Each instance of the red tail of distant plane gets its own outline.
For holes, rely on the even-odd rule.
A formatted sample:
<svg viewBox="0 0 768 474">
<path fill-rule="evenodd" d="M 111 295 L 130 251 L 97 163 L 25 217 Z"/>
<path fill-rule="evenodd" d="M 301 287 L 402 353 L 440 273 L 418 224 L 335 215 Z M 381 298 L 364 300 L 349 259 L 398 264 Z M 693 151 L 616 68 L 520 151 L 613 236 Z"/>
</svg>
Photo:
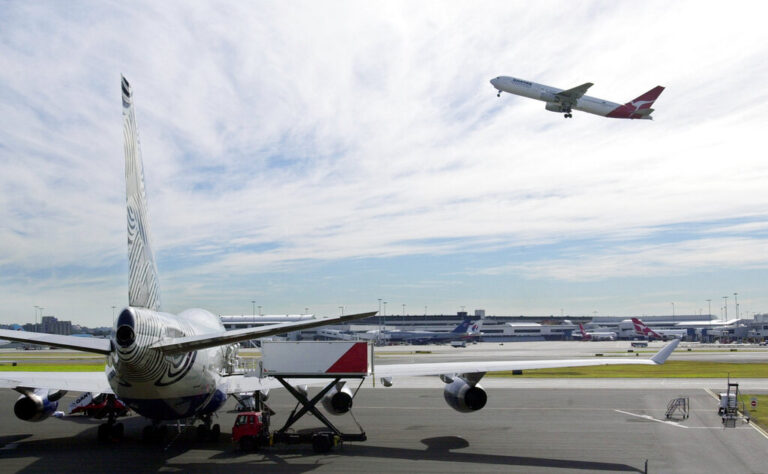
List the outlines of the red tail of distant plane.
<svg viewBox="0 0 768 474">
<path fill-rule="evenodd" d="M 591 339 L 591 335 L 588 334 L 585 330 L 583 326 L 583 324 L 579 323 L 579 326 L 582 337 L 582 340 L 589 340 Z"/>
<path fill-rule="evenodd" d="M 647 325 L 637 318 L 632 318 L 633 325 L 636 333 L 647 337 L 650 339 L 663 339 L 663 336 L 649 328 Z"/>
</svg>

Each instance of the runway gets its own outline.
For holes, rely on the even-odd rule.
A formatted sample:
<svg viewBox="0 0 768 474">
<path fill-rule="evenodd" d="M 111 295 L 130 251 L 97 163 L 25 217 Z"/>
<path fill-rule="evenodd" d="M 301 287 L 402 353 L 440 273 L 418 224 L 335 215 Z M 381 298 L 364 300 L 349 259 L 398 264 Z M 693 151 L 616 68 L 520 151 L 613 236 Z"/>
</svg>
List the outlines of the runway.
<svg viewBox="0 0 768 474">
<path fill-rule="evenodd" d="M 143 472 L 163 470 L 204 471 L 223 469 L 235 472 L 258 469 L 283 472 L 609 472 L 644 472 L 646 459 L 651 472 L 763 472 L 768 438 L 747 425 L 724 430 L 716 411 L 716 401 L 702 389 L 587 389 L 489 388 L 489 405 L 478 413 L 460 414 L 446 406 L 439 388 L 379 388 L 361 390 L 355 402 L 354 414 L 369 435 L 366 443 L 350 443 L 328 455 L 316 455 L 309 446 L 276 447 L 262 453 L 243 454 L 228 441 L 235 415 L 225 410 L 216 421 L 222 425 L 223 436 L 219 443 L 197 442 L 192 432 L 184 433 L 166 446 L 148 446 L 138 440 L 145 421 L 137 416 L 125 419 L 127 439 L 118 444 L 101 445 L 96 442 L 97 422 L 79 418 L 71 420 L 48 419 L 37 424 L 17 420 L 11 411 L 15 395 L 9 391 L 0 391 L 0 464 L 5 472 L 80 471 L 122 471 Z M 668 400 L 680 395 L 691 397 L 691 418 L 678 424 L 661 422 Z M 274 391 L 270 405 L 278 412 L 274 426 L 278 426 L 293 406 L 285 391 Z M 344 431 L 356 432 L 356 425 L 349 415 L 333 419 Z M 318 426 L 314 419 L 304 419 L 299 428 Z"/>
</svg>

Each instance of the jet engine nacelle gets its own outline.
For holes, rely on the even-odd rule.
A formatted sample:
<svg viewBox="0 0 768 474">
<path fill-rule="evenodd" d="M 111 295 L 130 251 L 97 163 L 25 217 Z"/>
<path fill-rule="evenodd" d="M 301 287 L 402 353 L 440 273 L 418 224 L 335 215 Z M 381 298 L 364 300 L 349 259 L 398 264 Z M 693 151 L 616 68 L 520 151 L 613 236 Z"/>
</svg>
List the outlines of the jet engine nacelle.
<svg viewBox="0 0 768 474">
<path fill-rule="evenodd" d="M 546 110 L 560 113 L 565 112 L 561 104 L 553 102 L 548 102 L 544 105 Z"/>
<path fill-rule="evenodd" d="M 451 382 L 446 384 L 444 391 L 444 397 L 448 405 L 457 411 L 464 413 L 468 413 L 482 409 L 487 404 L 487 395 L 484 389 L 478 384 L 472 384 L 462 377 L 455 376 Z"/>
<path fill-rule="evenodd" d="M 20 419 L 25 421 L 36 422 L 46 419 L 56 411 L 58 407 L 58 400 L 68 392 L 62 390 L 49 392 L 47 389 L 37 389 L 33 392 L 30 392 L 23 395 L 17 400 L 14 406 L 14 413 Z"/>
<path fill-rule="evenodd" d="M 326 411 L 335 415 L 341 415 L 347 413 L 352 408 L 353 400 L 353 394 L 349 387 L 343 382 L 338 382 L 332 389 L 331 388 L 321 401 Z"/>
</svg>

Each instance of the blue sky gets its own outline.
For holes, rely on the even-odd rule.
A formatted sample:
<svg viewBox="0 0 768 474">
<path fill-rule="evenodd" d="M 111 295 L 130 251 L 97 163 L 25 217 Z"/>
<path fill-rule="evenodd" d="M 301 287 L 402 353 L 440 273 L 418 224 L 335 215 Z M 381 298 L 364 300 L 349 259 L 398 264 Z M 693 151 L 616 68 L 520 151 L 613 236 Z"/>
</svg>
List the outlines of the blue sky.
<svg viewBox="0 0 768 474">
<path fill-rule="evenodd" d="M 32 321 L 37 304 L 49 314 L 90 325 L 109 324 L 113 307 L 127 304 L 124 174 L 119 78 L 125 73 L 134 90 L 164 309 L 174 312 L 196 305 L 221 314 L 250 313 L 252 299 L 268 313 L 309 312 L 327 314 L 378 309 L 378 298 L 388 302 L 387 313 L 451 313 L 483 307 L 490 314 L 657 314 L 707 312 L 707 298 L 718 315 L 723 297 L 738 292 L 742 312 L 768 312 L 768 205 L 764 105 L 768 99 L 768 38 L 752 1 L 723 10 L 696 2 L 488 2 L 480 7 L 462 2 L 385 2 L 137 3 L 13 2 L 0 13 L 0 240 L 0 323 Z M 660 84 L 667 88 L 655 105 L 655 121 L 620 121 L 575 112 L 572 120 L 544 110 L 543 103 L 508 95 L 497 98 L 489 80 L 497 75 L 511 75 L 563 88 L 594 81 L 590 95 L 623 103 Z"/>
</svg>

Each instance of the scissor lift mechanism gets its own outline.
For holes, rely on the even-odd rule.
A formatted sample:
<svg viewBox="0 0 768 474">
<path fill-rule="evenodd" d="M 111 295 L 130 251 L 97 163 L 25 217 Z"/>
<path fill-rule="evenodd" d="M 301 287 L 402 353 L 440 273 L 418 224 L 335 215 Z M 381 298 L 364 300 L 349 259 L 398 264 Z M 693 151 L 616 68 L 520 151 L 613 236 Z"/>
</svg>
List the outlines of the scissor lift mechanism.
<svg viewBox="0 0 768 474">
<path fill-rule="evenodd" d="M 286 432 L 289 428 L 307 413 L 311 413 L 319 420 L 341 441 L 367 441 L 366 433 L 361 429 L 361 433 L 343 433 L 321 412 L 316 408 L 317 404 L 335 385 L 341 381 L 341 377 L 336 377 L 317 394 L 310 400 L 306 395 L 291 385 L 281 376 L 274 377 L 280 382 L 293 397 L 297 399 L 298 403 L 282 427 L 274 433 L 275 442 L 286 442 L 301 435 Z M 359 376 L 361 380 L 361 386 L 365 376 Z M 356 390 L 354 395 L 358 394 Z M 297 438 L 296 441 L 301 442 Z"/>
</svg>

